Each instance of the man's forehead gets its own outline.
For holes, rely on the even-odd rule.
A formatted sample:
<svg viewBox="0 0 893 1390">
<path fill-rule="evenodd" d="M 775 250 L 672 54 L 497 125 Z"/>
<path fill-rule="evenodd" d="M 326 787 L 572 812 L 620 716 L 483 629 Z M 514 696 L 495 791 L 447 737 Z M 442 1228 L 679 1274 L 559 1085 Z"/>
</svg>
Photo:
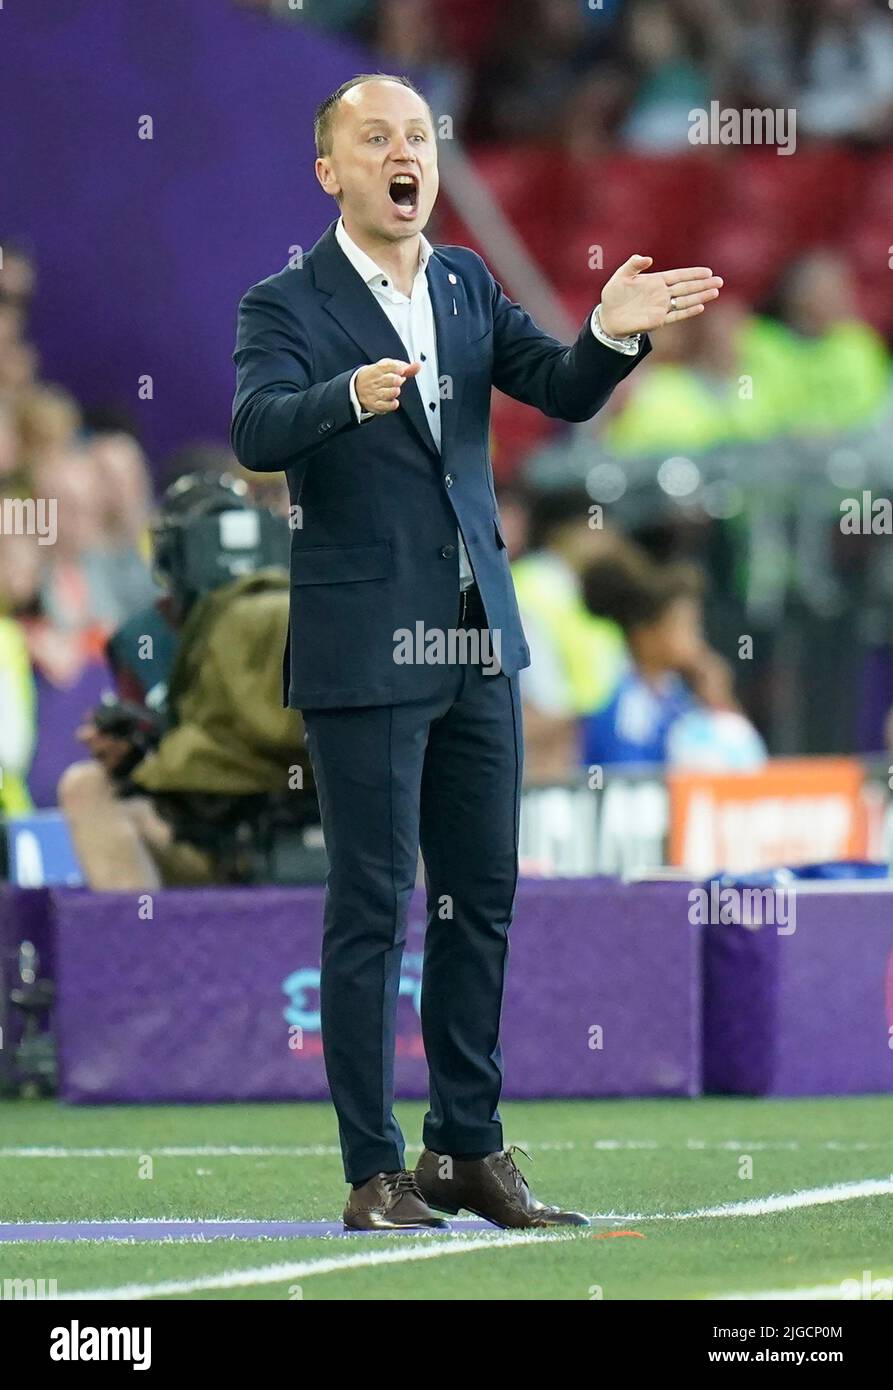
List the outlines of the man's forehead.
<svg viewBox="0 0 893 1390">
<path fill-rule="evenodd" d="M 379 82 L 369 82 L 350 89 L 342 98 L 339 104 L 343 117 L 357 125 L 376 121 L 387 124 L 418 119 L 427 122 L 428 112 L 425 103 L 414 91 L 397 83 Z"/>
</svg>

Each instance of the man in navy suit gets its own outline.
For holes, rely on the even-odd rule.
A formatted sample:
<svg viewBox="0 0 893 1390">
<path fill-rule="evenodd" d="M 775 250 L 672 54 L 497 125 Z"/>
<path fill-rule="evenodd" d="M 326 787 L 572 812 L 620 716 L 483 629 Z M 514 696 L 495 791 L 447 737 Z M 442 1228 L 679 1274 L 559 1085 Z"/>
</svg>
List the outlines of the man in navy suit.
<svg viewBox="0 0 893 1390">
<path fill-rule="evenodd" d="M 518 672 L 529 663 L 496 503 L 488 446 L 492 386 L 563 421 L 588 420 L 649 349 L 646 331 L 700 312 L 723 283 L 704 267 L 648 275 L 649 257 L 634 256 L 606 284 L 599 304 L 570 349 L 545 334 L 502 291 L 479 256 L 464 247 L 431 247 L 423 236 L 438 190 L 436 141 L 429 107 L 407 79 L 367 74 L 342 85 L 316 112 L 317 177 L 342 214 L 302 261 L 249 289 L 239 308 L 232 438 L 236 455 L 249 470 L 285 470 L 293 508 L 290 635 L 285 660 L 285 703 L 303 712 L 330 863 L 322 951 L 321 1006 L 324 1053 L 350 1192 L 343 1222 L 356 1230 L 446 1225 L 439 1213 L 468 1209 L 504 1227 L 585 1224 L 586 1217 L 537 1202 L 503 1140 L 498 1108 L 502 1080 L 499 1023 L 516 878 L 522 743 Z M 431 1084 L 422 1157 L 412 1173 L 404 1168 L 404 1140 L 392 1111 L 396 1007 L 407 910 L 422 847 L 428 905 L 420 1016 Z"/>
</svg>

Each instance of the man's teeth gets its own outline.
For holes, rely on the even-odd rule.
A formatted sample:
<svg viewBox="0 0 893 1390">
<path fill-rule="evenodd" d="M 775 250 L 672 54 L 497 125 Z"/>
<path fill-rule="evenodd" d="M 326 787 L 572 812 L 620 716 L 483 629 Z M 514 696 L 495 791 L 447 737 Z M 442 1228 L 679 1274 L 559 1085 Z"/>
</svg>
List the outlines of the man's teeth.
<svg viewBox="0 0 893 1390">
<path fill-rule="evenodd" d="M 394 183 L 406 184 L 414 187 L 415 181 L 411 176 L 396 176 L 390 181 Z"/>
</svg>

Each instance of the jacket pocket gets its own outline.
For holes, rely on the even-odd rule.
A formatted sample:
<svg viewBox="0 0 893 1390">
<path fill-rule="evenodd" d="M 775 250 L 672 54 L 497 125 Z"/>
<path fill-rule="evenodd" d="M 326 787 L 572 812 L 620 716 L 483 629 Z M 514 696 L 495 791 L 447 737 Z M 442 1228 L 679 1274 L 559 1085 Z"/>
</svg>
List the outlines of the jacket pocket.
<svg viewBox="0 0 893 1390">
<path fill-rule="evenodd" d="M 487 346 L 494 332 L 493 324 L 491 322 L 482 334 L 468 337 L 466 345 L 468 348 L 482 346 Z"/>
<path fill-rule="evenodd" d="M 364 581 L 386 578 L 393 572 L 393 562 L 390 543 L 386 540 L 363 545 L 312 547 L 292 552 L 290 563 L 291 585 L 296 586 Z"/>
</svg>

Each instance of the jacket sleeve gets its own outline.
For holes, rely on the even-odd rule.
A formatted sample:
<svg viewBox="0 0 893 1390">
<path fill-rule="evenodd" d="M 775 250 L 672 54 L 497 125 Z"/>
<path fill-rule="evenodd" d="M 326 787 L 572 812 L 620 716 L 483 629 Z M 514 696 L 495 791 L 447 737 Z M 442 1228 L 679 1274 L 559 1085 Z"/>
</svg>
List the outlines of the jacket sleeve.
<svg viewBox="0 0 893 1390">
<path fill-rule="evenodd" d="M 269 282 L 261 282 L 246 293 L 239 305 L 236 347 L 233 356 L 236 367 L 236 391 L 233 404 L 231 443 L 242 466 L 255 471 L 283 470 L 345 428 L 358 427 L 350 401 L 349 385 L 354 367 L 321 384 L 313 381 L 313 356 L 310 335 L 294 311 L 285 302 L 280 291 Z"/>
<path fill-rule="evenodd" d="M 574 422 L 588 420 L 605 404 L 614 388 L 652 349 L 646 334 L 636 356 L 626 355 L 599 342 L 592 332 L 588 316 L 573 346 L 567 347 L 541 330 L 522 307 L 508 299 L 497 281 L 491 280 L 494 331 L 493 384 L 506 394 L 541 411 L 548 416 Z"/>
</svg>

